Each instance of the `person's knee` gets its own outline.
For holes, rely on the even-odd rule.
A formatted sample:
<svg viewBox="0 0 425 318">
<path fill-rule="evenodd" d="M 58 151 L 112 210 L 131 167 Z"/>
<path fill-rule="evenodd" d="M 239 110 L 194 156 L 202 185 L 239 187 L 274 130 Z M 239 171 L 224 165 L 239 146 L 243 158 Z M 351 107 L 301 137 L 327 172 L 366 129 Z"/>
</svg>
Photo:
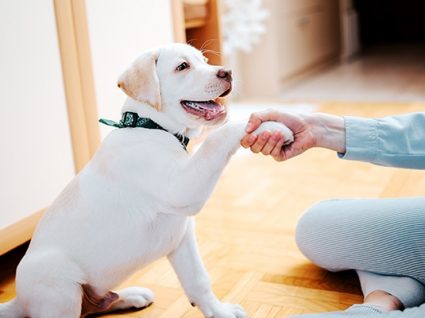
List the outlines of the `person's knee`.
<svg viewBox="0 0 425 318">
<path fill-rule="evenodd" d="M 338 200 L 325 200 L 317 203 L 308 209 L 300 219 L 297 224 L 295 238 L 300 251 L 309 259 L 316 264 L 329 269 L 329 261 L 333 255 L 327 255 L 333 252 L 329 250 L 327 242 L 327 232 L 332 225 L 332 221 L 328 217 L 330 210 L 334 210 L 335 201 L 340 201 Z"/>
</svg>

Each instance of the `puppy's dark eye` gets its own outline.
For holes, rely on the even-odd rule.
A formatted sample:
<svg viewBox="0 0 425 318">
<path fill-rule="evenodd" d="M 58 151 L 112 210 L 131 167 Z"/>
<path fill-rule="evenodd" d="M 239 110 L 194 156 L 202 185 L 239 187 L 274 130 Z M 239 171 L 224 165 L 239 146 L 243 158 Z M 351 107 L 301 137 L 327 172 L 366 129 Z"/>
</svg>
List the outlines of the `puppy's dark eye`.
<svg viewBox="0 0 425 318">
<path fill-rule="evenodd" d="M 182 71 L 189 68 L 190 66 L 188 63 L 184 62 L 182 63 L 178 66 L 177 66 L 176 70 L 178 71 Z"/>
</svg>

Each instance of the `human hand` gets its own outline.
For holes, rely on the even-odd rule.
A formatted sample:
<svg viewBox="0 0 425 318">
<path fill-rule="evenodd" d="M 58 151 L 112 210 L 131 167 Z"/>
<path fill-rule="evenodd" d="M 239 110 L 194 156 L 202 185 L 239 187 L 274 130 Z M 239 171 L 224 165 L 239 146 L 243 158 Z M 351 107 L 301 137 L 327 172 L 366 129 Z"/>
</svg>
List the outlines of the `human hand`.
<svg viewBox="0 0 425 318">
<path fill-rule="evenodd" d="M 287 112 L 281 112 L 273 109 L 252 114 L 246 128 L 247 133 L 241 141 L 241 145 L 246 148 L 250 148 L 255 153 L 261 152 L 265 155 L 270 155 L 277 161 L 281 161 L 289 159 L 296 156 L 313 147 L 323 147 L 341 152 L 345 152 L 345 126 L 343 118 L 338 116 L 317 113 L 311 114 L 302 114 Z M 287 126 L 293 133 L 294 137 L 294 142 L 288 145 L 284 145 L 285 137 L 279 132 L 266 131 L 257 136 L 252 133 L 265 121 L 275 121 L 280 122 Z"/>
<path fill-rule="evenodd" d="M 274 110 L 269 110 L 252 114 L 248 122 L 246 129 L 247 133 L 241 141 L 241 145 L 246 148 L 250 148 L 255 154 L 260 152 L 266 155 L 270 155 L 277 161 L 281 161 L 286 160 L 295 156 L 314 146 L 316 141 L 307 122 L 301 115 L 293 113 L 281 112 Z M 253 133 L 264 121 L 276 121 L 284 124 L 293 132 L 294 138 L 294 142 L 287 146 L 284 146 L 285 137 L 279 132 L 264 131 L 256 137 Z"/>
</svg>

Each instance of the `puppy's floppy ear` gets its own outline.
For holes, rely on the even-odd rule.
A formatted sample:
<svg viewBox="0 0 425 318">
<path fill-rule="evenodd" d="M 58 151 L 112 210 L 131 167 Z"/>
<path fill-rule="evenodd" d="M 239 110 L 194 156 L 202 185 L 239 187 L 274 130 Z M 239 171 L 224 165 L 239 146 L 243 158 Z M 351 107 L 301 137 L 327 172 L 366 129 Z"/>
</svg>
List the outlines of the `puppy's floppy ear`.
<svg viewBox="0 0 425 318">
<path fill-rule="evenodd" d="M 158 57 L 158 53 L 154 51 L 150 51 L 139 56 L 127 70 L 122 74 L 118 80 L 118 86 L 130 97 L 140 102 L 147 103 L 159 111 L 161 108 L 160 90 L 159 81 L 156 70 L 156 61 Z"/>
</svg>

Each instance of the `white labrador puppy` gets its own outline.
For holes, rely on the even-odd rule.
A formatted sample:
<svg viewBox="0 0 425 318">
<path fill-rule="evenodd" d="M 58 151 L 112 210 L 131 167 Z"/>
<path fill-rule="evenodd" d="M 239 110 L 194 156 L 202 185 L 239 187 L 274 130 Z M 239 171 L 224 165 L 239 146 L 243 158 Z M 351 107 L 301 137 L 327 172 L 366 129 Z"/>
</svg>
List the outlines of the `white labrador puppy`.
<svg viewBox="0 0 425 318">
<path fill-rule="evenodd" d="M 140 287 L 127 288 L 116 292 L 110 291 L 139 269 L 162 256 L 167 256 L 175 270 L 189 300 L 195 306 L 208 318 L 242 318 L 247 316 L 241 306 L 220 302 L 214 294 L 198 251 L 194 231 L 194 216 L 199 212 L 207 200 L 229 158 L 237 149 L 244 132 L 245 123 L 229 123 L 212 132 L 196 153 L 190 154 L 186 151 L 183 136 L 190 137 L 197 135 L 204 125 L 217 126 L 226 120 L 226 107 L 218 102 L 217 97 L 227 95 L 231 89 L 231 72 L 220 67 L 208 65 L 203 55 L 190 45 L 174 44 L 142 54 L 119 79 L 119 85 L 129 97 L 122 110 L 127 114 L 120 126 L 142 126 L 138 128 L 116 129 L 109 134 L 94 157 L 64 190 L 48 210 L 39 224 L 26 254 L 18 267 L 16 279 L 17 297 L 9 303 L 0 305 L 0 318 L 76 318 L 92 313 L 133 307 L 142 308 L 152 303 L 154 295 L 150 290 Z M 282 125 L 266 123 L 260 129 L 281 130 L 289 139 L 293 135 Z"/>
</svg>

